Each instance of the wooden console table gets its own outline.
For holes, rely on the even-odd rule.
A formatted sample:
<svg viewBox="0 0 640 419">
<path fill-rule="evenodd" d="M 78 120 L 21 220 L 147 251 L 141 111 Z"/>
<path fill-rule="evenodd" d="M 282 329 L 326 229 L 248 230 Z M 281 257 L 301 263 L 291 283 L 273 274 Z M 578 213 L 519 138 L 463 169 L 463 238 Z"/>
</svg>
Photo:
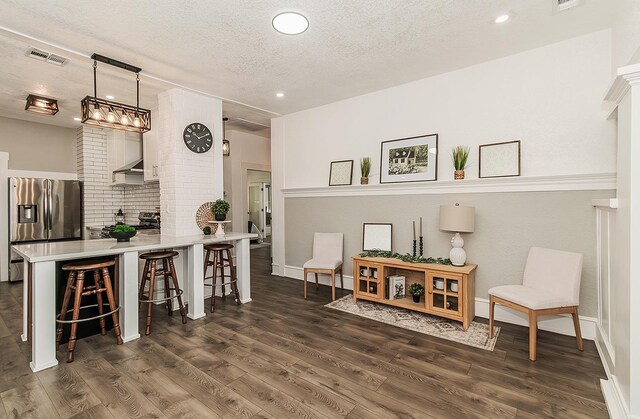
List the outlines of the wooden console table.
<svg viewBox="0 0 640 419">
<path fill-rule="evenodd" d="M 354 269 L 354 301 L 361 299 L 418 311 L 462 322 L 465 331 L 475 316 L 475 275 L 476 265 L 470 264 L 460 267 L 436 264 L 411 263 L 404 262 L 398 259 L 384 258 L 357 257 L 352 257 Z M 386 289 L 386 279 L 391 276 L 405 276 L 405 297 L 393 298 Z M 424 286 L 425 292 L 419 303 L 415 303 L 407 290 L 412 283 L 418 283 Z"/>
</svg>

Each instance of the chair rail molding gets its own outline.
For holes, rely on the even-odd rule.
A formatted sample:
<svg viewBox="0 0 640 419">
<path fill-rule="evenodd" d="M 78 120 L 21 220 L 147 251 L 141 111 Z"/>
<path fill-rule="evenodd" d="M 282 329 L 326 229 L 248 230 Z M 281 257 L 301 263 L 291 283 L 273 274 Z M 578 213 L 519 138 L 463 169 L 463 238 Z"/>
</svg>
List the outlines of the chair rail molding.
<svg viewBox="0 0 640 419">
<path fill-rule="evenodd" d="M 562 175 L 509 178 L 491 178 L 442 181 L 419 183 L 352 185 L 348 186 L 326 187 L 283 188 L 282 192 L 285 198 L 352 196 L 399 195 L 430 194 L 512 192 L 558 191 L 579 190 L 608 190 L 616 188 L 616 173 L 600 173 L 596 174 Z"/>
</svg>

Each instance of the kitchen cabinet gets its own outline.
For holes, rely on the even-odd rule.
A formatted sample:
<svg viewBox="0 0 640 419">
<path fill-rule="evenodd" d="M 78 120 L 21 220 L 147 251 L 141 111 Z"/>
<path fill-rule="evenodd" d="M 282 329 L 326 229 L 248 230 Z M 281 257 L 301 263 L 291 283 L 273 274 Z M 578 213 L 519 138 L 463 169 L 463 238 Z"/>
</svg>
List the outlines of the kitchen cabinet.
<svg viewBox="0 0 640 419">
<path fill-rule="evenodd" d="M 142 143 L 143 147 L 144 171 L 144 182 L 159 182 L 159 142 L 160 138 L 159 133 L 161 128 L 159 120 L 152 125 L 152 129 L 144 134 Z M 157 109 L 152 109 L 152 114 L 158 115 Z"/>
</svg>

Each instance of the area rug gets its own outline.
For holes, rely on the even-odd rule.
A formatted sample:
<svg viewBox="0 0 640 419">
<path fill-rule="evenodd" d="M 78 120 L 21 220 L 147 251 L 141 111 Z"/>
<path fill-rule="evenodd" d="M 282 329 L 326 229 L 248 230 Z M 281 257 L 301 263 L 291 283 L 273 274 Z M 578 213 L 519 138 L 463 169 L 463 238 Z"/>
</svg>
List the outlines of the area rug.
<svg viewBox="0 0 640 419">
<path fill-rule="evenodd" d="M 354 303 L 352 294 L 325 305 L 326 307 L 349 313 L 394 326 L 467 345 L 486 350 L 493 351 L 500 331 L 500 327 L 494 327 L 494 337 L 489 339 L 489 328 L 487 324 L 480 323 L 473 321 L 467 331 L 463 330 L 461 322 L 446 319 L 415 311 L 362 300 Z"/>
</svg>

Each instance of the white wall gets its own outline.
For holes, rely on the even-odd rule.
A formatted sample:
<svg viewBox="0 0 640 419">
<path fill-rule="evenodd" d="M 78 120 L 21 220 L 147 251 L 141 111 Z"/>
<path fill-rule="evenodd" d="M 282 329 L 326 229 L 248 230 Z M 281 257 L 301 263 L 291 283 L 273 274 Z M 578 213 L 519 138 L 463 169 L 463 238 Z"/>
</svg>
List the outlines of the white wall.
<svg viewBox="0 0 640 419">
<path fill-rule="evenodd" d="M 228 219 L 233 220 L 232 231 L 247 231 L 248 213 L 248 207 L 247 170 L 271 171 L 271 142 L 269 138 L 243 131 L 227 128 L 227 138 L 230 142 L 230 156 L 224 158 L 224 167 L 226 199 L 232 205 Z"/>
<path fill-rule="evenodd" d="M 640 1 L 636 0 L 615 0 L 616 10 L 613 27 L 613 50 L 612 65 L 614 72 L 618 68 L 629 64 L 640 63 Z"/>
<path fill-rule="evenodd" d="M 56 126 L 43 123 L 37 123 L 15 119 L 0 117 L 0 151 L 9 153 L 9 169 L 30 171 L 76 173 L 76 140 L 75 129 Z M 47 116 L 42 116 L 46 120 Z"/>
<path fill-rule="evenodd" d="M 284 188 L 328 186 L 330 161 L 371 156 L 374 162 L 370 183 L 379 183 L 380 141 L 433 133 L 439 133 L 439 151 L 438 180 L 452 179 L 453 173 L 450 156 L 451 147 L 458 145 L 471 145 L 470 165 L 467 169 L 467 178 L 477 178 L 477 145 L 515 139 L 522 139 L 522 176 L 558 175 L 615 172 L 614 126 L 602 117 L 601 101 L 610 79 L 611 45 L 611 30 L 605 30 L 460 70 L 285 116 L 283 138 L 287 156 L 284 160 Z M 353 179 L 359 178 L 357 168 Z"/>
</svg>

